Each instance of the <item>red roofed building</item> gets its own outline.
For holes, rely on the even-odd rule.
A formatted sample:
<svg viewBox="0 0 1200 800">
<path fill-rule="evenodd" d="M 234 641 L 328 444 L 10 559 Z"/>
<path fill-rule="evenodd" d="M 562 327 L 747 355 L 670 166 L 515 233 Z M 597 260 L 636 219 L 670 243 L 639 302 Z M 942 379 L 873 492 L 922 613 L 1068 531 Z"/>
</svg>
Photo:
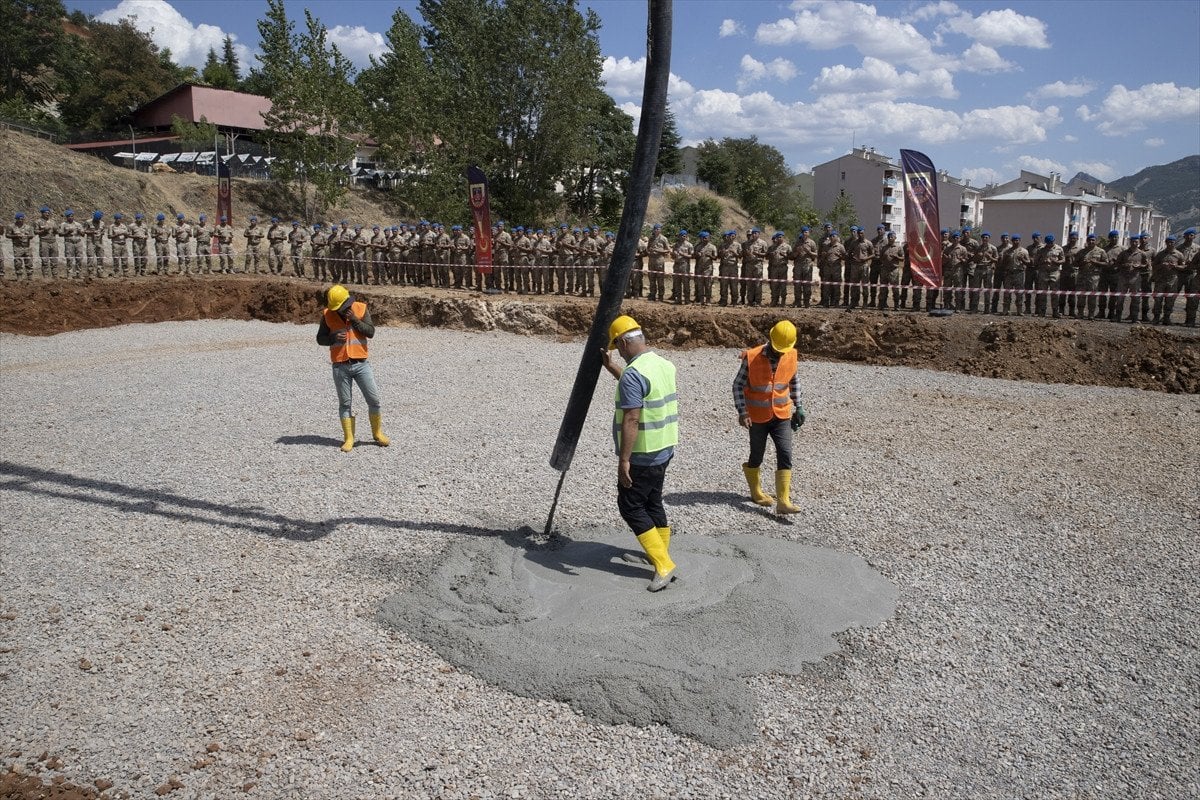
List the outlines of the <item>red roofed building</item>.
<svg viewBox="0 0 1200 800">
<path fill-rule="evenodd" d="M 142 130 L 169 130 L 176 115 L 189 123 L 198 123 L 203 118 L 223 132 L 242 132 L 249 133 L 264 130 L 263 114 L 269 112 L 272 104 L 270 99 L 263 96 L 184 83 L 139 107 L 133 112 L 134 126 Z"/>
</svg>

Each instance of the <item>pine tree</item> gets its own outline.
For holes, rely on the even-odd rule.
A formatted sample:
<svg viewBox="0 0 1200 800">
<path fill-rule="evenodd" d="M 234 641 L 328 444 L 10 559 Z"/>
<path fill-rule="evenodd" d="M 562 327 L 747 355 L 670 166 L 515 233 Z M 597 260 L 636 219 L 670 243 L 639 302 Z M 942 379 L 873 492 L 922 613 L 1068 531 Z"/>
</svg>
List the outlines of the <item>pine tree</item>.
<svg viewBox="0 0 1200 800">
<path fill-rule="evenodd" d="M 233 46 L 233 41 L 230 35 L 226 35 L 224 39 L 223 46 L 222 63 L 234 80 L 235 84 L 241 80 L 239 61 Z"/>
<path fill-rule="evenodd" d="M 660 143 L 660 147 L 655 170 L 655 178 L 659 179 L 666 175 L 677 175 L 683 171 L 683 162 L 680 150 L 681 138 L 678 132 L 675 117 L 669 106 L 666 110 Z"/>
</svg>

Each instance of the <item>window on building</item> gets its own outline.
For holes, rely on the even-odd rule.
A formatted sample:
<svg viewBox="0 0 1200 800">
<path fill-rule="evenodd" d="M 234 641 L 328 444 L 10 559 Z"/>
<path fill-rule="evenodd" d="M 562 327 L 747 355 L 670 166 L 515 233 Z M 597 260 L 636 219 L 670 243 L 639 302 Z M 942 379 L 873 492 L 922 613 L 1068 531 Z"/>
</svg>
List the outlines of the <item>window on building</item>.
<svg viewBox="0 0 1200 800">
<path fill-rule="evenodd" d="M 841 174 L 841 180 L 846 180 L 846 175 L 845 171 L 842 171 Z"/>
</svg>

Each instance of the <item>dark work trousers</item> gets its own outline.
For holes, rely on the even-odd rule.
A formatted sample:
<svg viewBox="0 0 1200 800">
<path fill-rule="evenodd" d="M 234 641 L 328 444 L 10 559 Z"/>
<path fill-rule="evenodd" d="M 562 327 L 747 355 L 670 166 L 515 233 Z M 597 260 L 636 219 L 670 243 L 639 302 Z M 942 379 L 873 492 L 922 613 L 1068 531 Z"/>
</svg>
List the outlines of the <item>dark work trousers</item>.
<svg viewBox="0 0 1200 800">
<path fill-rule="evenodd" d="M 748 466 L 752 468 L 758 468 L 763 462 L 768 435 L 773 441 L 775 446 L 777 470 L 790 470 L 792 466 L 791 450 L 793 435 L 790 424 L 790 419 L 773 418 L 770 422 L 762 423 L 755 422 L 751 424 L 750 433 L 750 454 Z"/>
<path fill-rule="evenodd" d="M 666 463 L 653 466 L 646 466 L 631 464 L 630 471 L 632 486 L 624 489 L 618 481 L 618 506 L 621 516 L 637 536 L 657 527 L 669 527 L 662 499 L 662 490 L 669 459 Z"/>
</svg>

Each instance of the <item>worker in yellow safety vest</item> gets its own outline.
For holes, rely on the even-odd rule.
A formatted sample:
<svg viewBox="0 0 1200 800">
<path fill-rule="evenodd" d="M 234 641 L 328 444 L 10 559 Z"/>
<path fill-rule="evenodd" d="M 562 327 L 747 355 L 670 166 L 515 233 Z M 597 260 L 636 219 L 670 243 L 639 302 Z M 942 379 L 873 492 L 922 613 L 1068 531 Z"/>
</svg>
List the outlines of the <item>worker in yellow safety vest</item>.
<svg viewBox="0 0 1200 800">
<path fill-rule="evenodd" d="M 642 329 L 633 318 L 622 314 L 609 326 L 609 344 L 602 352 L 603 365 L 618 380 L 612 429 L 618 464 L 618 506 L 621 516 L 633 531 L 646 555 L 646 560 L 631 552 L 625 560 L 649 562 L 656 572 L 648 587 L 651 592 L 661 591 L 678 578 L 678 572 L 669 552 L 671 531 L 662 500 L 665 473 L 678 442 L 678 404 L 675 380 L 675 365 L 649 349 Z M 614 365 L 610 352 L 615 348 L 626 363 L 624 370 Z"/>
</svg>

